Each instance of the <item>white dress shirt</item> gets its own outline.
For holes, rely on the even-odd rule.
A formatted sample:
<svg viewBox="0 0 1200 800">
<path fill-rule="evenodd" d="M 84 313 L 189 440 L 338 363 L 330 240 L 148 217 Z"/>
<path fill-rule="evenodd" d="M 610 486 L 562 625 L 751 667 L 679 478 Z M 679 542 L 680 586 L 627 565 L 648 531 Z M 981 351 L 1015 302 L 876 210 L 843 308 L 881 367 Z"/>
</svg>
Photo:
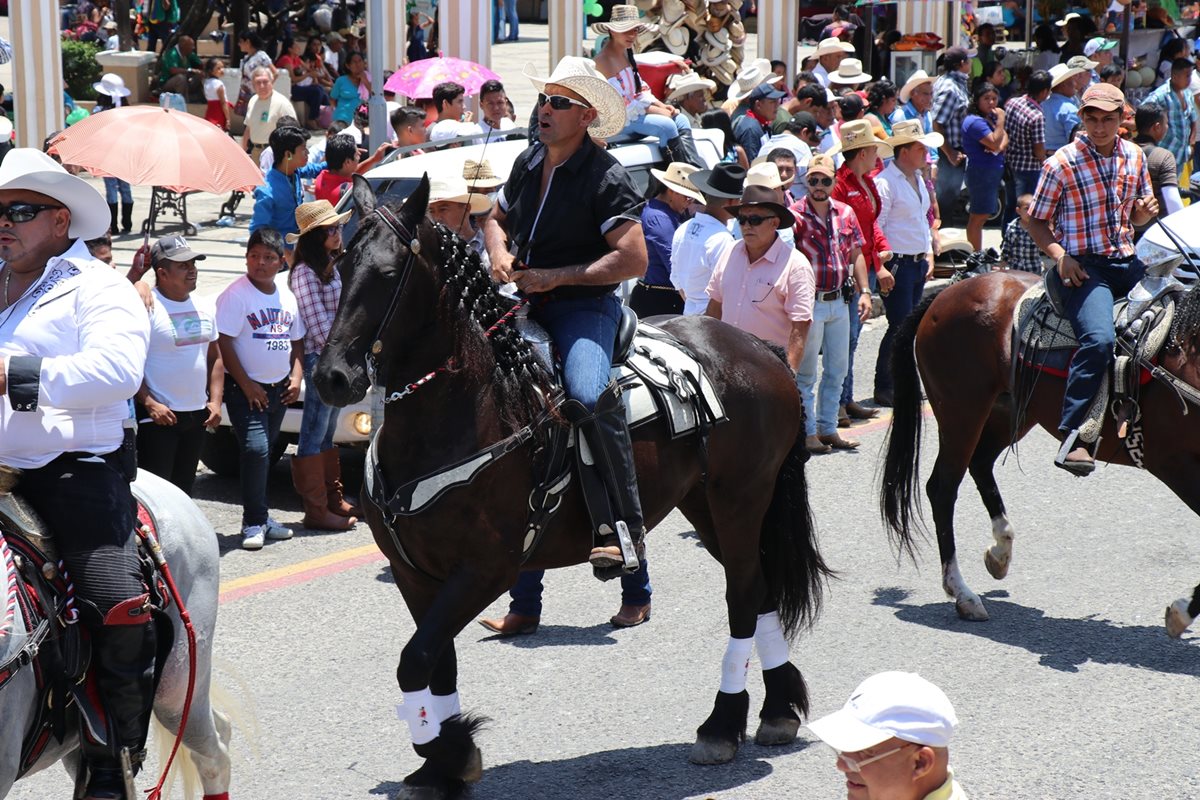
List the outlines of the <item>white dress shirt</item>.
<svg viewBox="0 0 1200 800">
<path fill-rule="evenodd" d="M 920 173 L 916 174 L 917 189 L 893 162 L 875 177 L 875 183 L 880 196 L 880 212 L 877 221 L 893 252 L 905 255 L 922 255 L 930 251 L 932 246 L 931 230 L 927 215 L 931 203 L 926 185 Z"/>
<path fill-rule="evenodd" d="M 116 450 L 123 441 L 123 422 L 131 416 L 129 402 L 142 383 L 149 340 L 149 323 L 146 309 L 128 279 L 91 256 L 83 241 L 77 239 L 65 253 L 49 260 L 41 277 L 9 308 L 0 313 L 0 351 L 7 377 L 7 397 L 0 401 L 0 464 L 27 470 L 43 466 L 65 452 L 76 451 L 103 454 Z"/>
<path fill-rule="evenodd" d="M 701 211 L 694 218 L 678 228 L 673 236 L 671 250 L 671 283 L 684 294 L 685 304 L 683 314 L 688 315 L 701 315 L 706 310 L 709 299 L 706 290 L 713 271 L 724 249 L 733 243 L 733 237 L 725 225 L 707 213 Z"/>
</svg>

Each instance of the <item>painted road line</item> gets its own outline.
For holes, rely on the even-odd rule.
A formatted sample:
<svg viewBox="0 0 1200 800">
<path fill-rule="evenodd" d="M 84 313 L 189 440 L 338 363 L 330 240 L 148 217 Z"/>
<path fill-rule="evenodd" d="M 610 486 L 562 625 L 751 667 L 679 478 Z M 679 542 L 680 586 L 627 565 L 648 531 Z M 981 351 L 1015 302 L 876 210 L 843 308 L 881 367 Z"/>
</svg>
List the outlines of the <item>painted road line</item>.
<svg viewBox="0 0 1200 800">
<path fill-rule="evenodd" d="M 375 544 L 371 544 L 339 551 L 298 563 L 231 580 L 222 584 L 220 589 L 219 602 L 223 603 L 305 582 L 327 575 L 336 574 L 367 564 L 387 560 Z"/>
</svg>

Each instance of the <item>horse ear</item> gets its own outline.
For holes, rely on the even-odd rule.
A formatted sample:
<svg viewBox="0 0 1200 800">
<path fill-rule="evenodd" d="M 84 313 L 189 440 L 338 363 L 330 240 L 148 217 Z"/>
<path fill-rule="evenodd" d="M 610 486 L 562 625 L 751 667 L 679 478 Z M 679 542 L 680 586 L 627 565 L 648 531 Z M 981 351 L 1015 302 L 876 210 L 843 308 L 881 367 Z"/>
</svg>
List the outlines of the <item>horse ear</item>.
<svg viewBox="0 0 1200 800">
<path fill-rule="evenodd" d="M 420 183 L 404 203 L 401 214 L 404 222 L 410 230 L 415 230 L 426 213 L 430 192 L 430 181 L 427 173 L 422 176 Z"/>
<path fill-rule="evenodd" d="M 351 198 L 361 220 L 372 212 L 376 205 L 376 197 L 368 181 L 360 175 L 356 174 L 352 176 Z"/>
</svg>

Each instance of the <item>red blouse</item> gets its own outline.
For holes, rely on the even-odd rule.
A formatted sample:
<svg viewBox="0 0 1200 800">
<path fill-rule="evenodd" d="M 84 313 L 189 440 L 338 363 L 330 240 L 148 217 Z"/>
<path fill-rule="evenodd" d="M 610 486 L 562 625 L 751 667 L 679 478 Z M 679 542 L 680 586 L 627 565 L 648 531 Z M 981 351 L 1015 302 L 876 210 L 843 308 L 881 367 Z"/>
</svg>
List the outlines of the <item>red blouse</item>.
<svg viewBox="0 0 1200 800">
<path fill-rule="evenodd" d="M 881 202 L 874 180 L 868 175 L 861 180 L 844 164 L 837 172 L 835 183 L 831 197 L 850 206 L 853 210 L 857 219 L 865 241 L 862 251 L 870 271 L 876 271 L 879 263 L 878 252 L 891 249 L 886 238 L 877 224 L 877 220 Z"/>
</svg>

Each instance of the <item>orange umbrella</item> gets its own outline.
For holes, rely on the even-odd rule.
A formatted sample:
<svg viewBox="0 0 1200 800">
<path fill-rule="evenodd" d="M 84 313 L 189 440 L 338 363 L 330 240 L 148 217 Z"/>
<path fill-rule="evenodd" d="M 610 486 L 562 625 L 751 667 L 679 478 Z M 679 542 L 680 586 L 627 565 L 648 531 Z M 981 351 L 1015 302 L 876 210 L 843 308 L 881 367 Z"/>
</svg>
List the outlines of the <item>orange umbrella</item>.
<svg viewBox="0 0 1200 800">
<path fill-rule="evenodd" d="M 143 105 L 122 107 L 94 114 L 63 131 L 51 144 L 51 150 L 66 164 L 82 167 L 100 177 L 117 177 L 132 184 L 164 187 L 177 192 L 200 191 L 221 194 L 235 190 L 248 191 L 264 182 L 259 168 L 227 133 L 203 118 L 175 110 Z"/>
</svg>

